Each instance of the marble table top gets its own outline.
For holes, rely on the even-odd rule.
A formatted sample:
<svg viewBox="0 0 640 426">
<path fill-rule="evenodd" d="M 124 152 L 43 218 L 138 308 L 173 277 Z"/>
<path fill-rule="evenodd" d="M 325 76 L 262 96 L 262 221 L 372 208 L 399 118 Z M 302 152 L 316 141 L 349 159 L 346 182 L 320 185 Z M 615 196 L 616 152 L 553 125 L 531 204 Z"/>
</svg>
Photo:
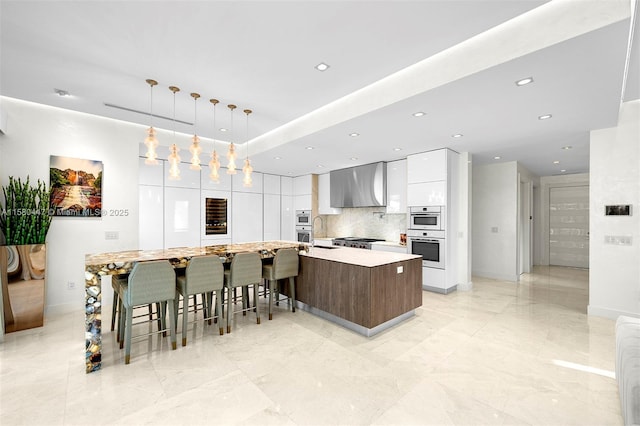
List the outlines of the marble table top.
<svg viewBox="0 0 640 426">
<path fill-rule="evenodd" d="M 340 247 L 326 248 L 319 245 L 314 247 L 308 247 L 306 251 L 301 251 L 300 255 L 319 259 L 333 261 L 367 267 L 374 267 L 404 261 L 415 259 L 420 259 L 423 257 L 418 255 L 381 251 L 367 250 L 358 248 Z"/>
</svg>

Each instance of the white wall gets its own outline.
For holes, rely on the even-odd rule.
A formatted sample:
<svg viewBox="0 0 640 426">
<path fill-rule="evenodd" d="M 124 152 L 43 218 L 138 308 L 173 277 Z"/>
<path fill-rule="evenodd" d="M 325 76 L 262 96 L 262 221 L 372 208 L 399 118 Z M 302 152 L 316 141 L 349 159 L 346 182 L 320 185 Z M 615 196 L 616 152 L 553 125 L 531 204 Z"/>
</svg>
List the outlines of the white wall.
<svg viewBox="0 0 640 426">
<path fill-rule="evenodd" d="M 472 269 L 472 225 L 471 221 L 472 195 L 472 173 L 473 167 L 471 154 L 465 152 L 459 154 L 458 179 L 458 206 L 457 210 L 458 234 L 453 237 L 458 239 L 457 250 L 457 285 L 458 290 L 472 290 L 473 286 L 471 277 Z"/>
<path fill-rule="evenodd" d="M 518 178 L 516 161 L 503 163 L 477 166 L 473 167 L 472 200 L 472 275 L 512 281 L 518 281 L 517 266 L 517 236 Z M 493 232 L 491 228 L 497 228 L 497 232 Z"/>
<path fill-rule="evenodd" d="M 640 100 L 622 104 L 618 126 L 614 128 L 591 131 L 590 154 L 590 243 L 589 304 L 588 311 L 590 315 L 602 316 L 615 319 L 620 314 L 640 317 L 640 110 Z M 632 216 L 604 216 L 604 206 L 613 204 L 632 204 Z M 629 246 L 605 244 L 605 236 L 630 236 L 633 244 Z"/>
<path fill-rule="evenodd" d="M 144 127 L 136 125 L 3 97 L 2 104 L 8 114 L 6 135 L 0 135 L 0 184 L 7 185 L 9 176 L 25 178 L 28 174 L 33 182 L 39 178 L 49 184 L 49 155 L 55 155 L 103 161 L 103 209 L 128 209 L 128 216 L 105 216 L 101 218 L 54 218 L 47 239 L 47 257 L 46 310 L 82 310 L 84 305 L 84 256 L 90 253 L 136 249 L 138 244 L 138 144 L 144 137 Z M 119 240 L 105 240 L 105 231 L 116 231 L 119 235 Z M 76 288 L 68 289 L 68 282 L 74 283 Z"/>
</svg>

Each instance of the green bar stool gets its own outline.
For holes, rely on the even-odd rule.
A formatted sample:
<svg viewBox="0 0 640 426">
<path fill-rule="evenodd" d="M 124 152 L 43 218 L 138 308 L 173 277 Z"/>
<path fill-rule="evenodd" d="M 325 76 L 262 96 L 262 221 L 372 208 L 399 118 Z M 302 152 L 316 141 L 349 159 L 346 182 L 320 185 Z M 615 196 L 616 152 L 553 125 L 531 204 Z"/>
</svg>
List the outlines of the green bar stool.
<svg viewBox="0 0 640 426">
<path fill-rule="evenodd" d="M 239 253 L 234 255 L 229 270 L 225 272 L 225 286 L 228 290 L 227 305 L 227 333 L 231 332 L 230 319 L 234 313 L 241 312 L 246 313 L 247 310 L 254 310 L 249 303 L 245 305 L 243 296 L 243 309 L 238 311 L 233 311 L 232 304 L 232 289 L 239 287 L 249 288 L 247 286 L 253 286 L 254 294 L 254 300 L 258 301 L 258 287 L 262 277 L 262 264 L 260 255 L 257 253 Z M 257 324 L 260 324 L 260 319 L 258 306 L 256 304 L 255 308 Z"/>
<path fill-rule="evenodd" d="M 298 275 L 299 267 L 299 258 L 298 251 L 293 248 L 284 248 L 278 250 L 273 260 L 273 264 L 265 264 L 262 268 L 262 278 L 269 282 L 269 320 L 272 320 L 272 314 L 273 294 L 275 290 L 275 285 L 278 280 L 289 278 L 289 289 L 292 312 L 295 312 L 295 283 L 294 278 Z"/>
</svg>

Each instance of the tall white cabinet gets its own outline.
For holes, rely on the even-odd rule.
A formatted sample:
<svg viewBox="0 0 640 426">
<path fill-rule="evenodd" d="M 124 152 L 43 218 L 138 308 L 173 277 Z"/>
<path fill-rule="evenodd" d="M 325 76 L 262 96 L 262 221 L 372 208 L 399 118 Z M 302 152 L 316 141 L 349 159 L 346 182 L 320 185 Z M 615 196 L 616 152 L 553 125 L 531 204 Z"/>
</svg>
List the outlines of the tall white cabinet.
<svg viewBox="0 0 640 426">
<path fill-rule="evenodd" d="M 446 148 L 407 156 L 407 206 L 445 206 L 445 268 L 441 269 L 427 267 L 423 267 L 423 289 L 446 294 L 456 289 L 458 284 L 457 264 L 454 262 L 457 257 L 458 211 L 458 173 L 459 153 Z"/>
<path fill-rule="evenodd" d="M 294 187 L 293 182 L 294 178 L 290 177 L 280 176 L 281 188 L 281 223 L 280 221 L 281 237 L 282 240 L 291 241 L 295 241 L 295 221 L 294 198 Z"/>
</svg>

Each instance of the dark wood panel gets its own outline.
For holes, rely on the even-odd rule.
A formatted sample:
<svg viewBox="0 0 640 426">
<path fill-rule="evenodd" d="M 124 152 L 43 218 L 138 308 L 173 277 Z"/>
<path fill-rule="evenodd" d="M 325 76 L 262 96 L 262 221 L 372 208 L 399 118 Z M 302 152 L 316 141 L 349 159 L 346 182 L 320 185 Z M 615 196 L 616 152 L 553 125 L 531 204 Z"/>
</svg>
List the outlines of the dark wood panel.
<svg viewBox="0 0 640 426">
<path fill-rule="evenodd" d="M 301 256 L 299 274 L 296 280 L 296 299 L 306 304 L 368 328 L 372 328 L 422 305 L 422 263 L 420 258 L 372 268 Z M 403 266 L 403 273 L 397 274 L 397 266 Z"/>
<path fill-rule="evenodd" d="M 373 268 L 371 282 L 371 313 L 370 328 L 374 327 L 422 305 L 422 290 L 421 286 L 422 278 L 422 263 L 420 258 Z M 403 272 L 398 275 L 397 270 L 399 266 L 403 266 Z"/>
</svg>

